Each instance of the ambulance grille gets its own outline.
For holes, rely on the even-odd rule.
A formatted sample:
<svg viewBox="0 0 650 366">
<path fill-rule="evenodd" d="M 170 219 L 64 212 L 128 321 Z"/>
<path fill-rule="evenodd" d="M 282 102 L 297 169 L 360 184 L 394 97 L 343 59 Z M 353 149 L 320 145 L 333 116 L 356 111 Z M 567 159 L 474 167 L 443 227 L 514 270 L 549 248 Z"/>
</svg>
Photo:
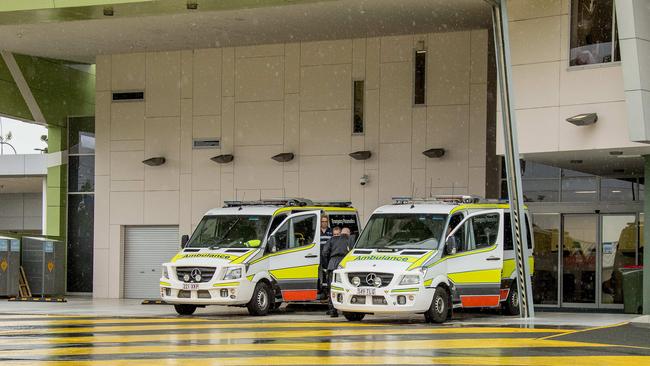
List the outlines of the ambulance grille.
<svg viewBox="0 0 650 366">
<path fill-rule="evenodd" d="M 357 277 L 361 280 L 360 286 L 363 287 L 369 287 L 367 286 L 376 287 L 372 284 L 368 284 L 366 280 L 368 275 L 372 273 L 381 279 L 381 285 L 378 287 L 385 287 L 389 285 L 392 280 L 394 276 L 392 273 L 388 273 L 366 272 L 355 272 L 351 273 L 348 273 L 348 277 L 349 281 L 352 281 L 352 278 Z"/>
<path fill-rule="evenodd" d="M 202 283 L 209 282 L 212 278 L 215 272 L 215 267 L 177 267 L 176 270 L 177 278 L 181 281 L 192 283 Z M 196 269 L 200 271 L 201 278 L 200 281 L 196 281 L 196 279 L 192 277 L 192 271 Z M 185 281 L 184 276 L 186 275 L 190 276 L 189 281 Z"/>
</svg>

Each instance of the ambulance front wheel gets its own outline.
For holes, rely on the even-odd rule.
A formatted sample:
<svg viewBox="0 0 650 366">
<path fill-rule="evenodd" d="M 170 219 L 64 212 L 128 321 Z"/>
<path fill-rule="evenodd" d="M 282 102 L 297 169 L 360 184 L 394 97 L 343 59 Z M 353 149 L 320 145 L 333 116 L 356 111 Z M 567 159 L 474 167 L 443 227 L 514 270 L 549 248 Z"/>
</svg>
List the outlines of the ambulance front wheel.
<svg viewBox="0 0 650 366">
<path fill-rule="evenodd" d="M 349 312 L 343 312 L 343 316 L 349 321 L 360 321 L 364 319 L 365 315 L 365 313 Z"/>
<path fill-rule="evenodd" d="M 253 292 L 253 295 L 250 301 L 247 305 L 248 310 L 251 315 L 258 316 L 262 316 L 267 315 L 271 308 L 271 303 L 274 299 L 270 286 L 264 282 L 258 282 Z"/>
<path fill-rule="evenodd" d="M 446 289 L 442 287 L 437 287 L 435 290 L 430 308 L 424 313 L 426 321 L 430 323 L 442 323 L 449 319 L 448 318 L 450 313 L 450 306 L 449 295 Z"/>
<path fill-rule="evenodd" d="M 196 305 L 186 304 L 176 304 L 178 305 L 174 305 L 176 312 L 180 315 L 192 315 L 195 311 L 197 307 Z"/>
</svg>

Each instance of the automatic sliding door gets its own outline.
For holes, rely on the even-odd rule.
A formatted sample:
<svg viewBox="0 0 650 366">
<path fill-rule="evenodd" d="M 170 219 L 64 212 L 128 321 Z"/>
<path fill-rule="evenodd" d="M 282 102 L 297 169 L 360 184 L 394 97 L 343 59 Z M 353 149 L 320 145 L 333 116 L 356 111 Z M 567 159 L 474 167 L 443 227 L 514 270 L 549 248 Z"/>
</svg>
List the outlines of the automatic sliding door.
<svg viewBox="0 0 650 366">
<path fill-rule="evenodd" d="M 558 305 L 558 283 L 559 259 L 558 252 L 560 248 L 560 214 L 535 214 L 533 218 L 534 252 L 534 274 L 532 279 L 534 303 L 538 305 Z"/>
<path fill-rule="evenodd" d="M 563 242 L 562 265 L 563 270 L 562 281 L 562 303 L 583 304 L 595 304 L 596 298 L 596 271 L 597 255 L 598 215 L 588 214 L 586 215 L 564 215 L 563 226 Z"/>
<path fill-rule="evenodd" d="M 601 251 L 602 255 L 601 266 L 601 287 L 602 291 L 601 300 L 601 304 L 623 304 L 622 283 L 622 274 L 620 270 L 626 266 L 636 264 L 637 231 L 635 215 L 603 215 L 601 229 Z"/>
</svg>

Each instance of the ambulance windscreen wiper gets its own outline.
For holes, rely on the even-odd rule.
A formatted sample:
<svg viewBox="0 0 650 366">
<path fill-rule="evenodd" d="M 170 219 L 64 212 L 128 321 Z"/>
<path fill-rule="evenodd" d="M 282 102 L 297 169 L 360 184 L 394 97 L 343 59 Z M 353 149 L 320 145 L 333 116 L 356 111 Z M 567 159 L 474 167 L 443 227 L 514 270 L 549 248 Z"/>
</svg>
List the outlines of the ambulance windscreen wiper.
<svg viewBox="0 0 650 366">
<path fill-rule="evenodd" d="M 211 250 L 219 249 L 218 244 L 220 242 L 227 237 L 227 236 L 232 230 L 240 220 L 239 216 L 222 235 L 218 238 L 213 238 L 210 240 L 214 240 L 216 243 L 208 248 Z"/>
</svg>

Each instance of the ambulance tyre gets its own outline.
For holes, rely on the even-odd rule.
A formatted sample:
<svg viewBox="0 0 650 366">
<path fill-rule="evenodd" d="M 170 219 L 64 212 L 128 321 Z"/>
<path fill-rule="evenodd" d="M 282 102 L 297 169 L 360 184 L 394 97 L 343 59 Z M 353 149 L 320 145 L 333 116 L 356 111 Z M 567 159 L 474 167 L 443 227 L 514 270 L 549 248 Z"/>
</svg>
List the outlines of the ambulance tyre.
<svg viewBox="0 0 650 366">
<path fill-rule="evenodd" d="M 196 305 L 186 304 L 175 304 L 174 307 L 176 311 L 179 315 L 192 315 L 195 311 L 197 307 Z"/>
<path fill-rule="evenodd" d="M 254 290 L 253 295 L 250 301 L 247 305 L 248 310 L 251 315 L 258 316 L 263 316 L 268 314 L 272 307 L 271 303 L 274 299 L 270 286 L 265 282 L 259 281 Z"/>
<path fill-rule="evenodd" d="M 513 282 L 509 292 L 506 300 L 502 303 L 503 311 L 508 315 L 519 315 L 519 300 L 518 291 L 515 283 Z"/>
<path fill-rule="evenodd" d="M 430 323 L 441 323 L 445 322 L 448 318 L 450 313 L 450 306 L 449 295 L 446 289 L 439 286 L 435 290 L 430 308 L 424 313 L 426 321 Z"/>
<path fill-rule="evenodd" d="M 365 315 L 365 313 L 349 312 L 343 312 L 343 316 L 349 321 L 360 321 L 364 319 Z"/>
</svg>

